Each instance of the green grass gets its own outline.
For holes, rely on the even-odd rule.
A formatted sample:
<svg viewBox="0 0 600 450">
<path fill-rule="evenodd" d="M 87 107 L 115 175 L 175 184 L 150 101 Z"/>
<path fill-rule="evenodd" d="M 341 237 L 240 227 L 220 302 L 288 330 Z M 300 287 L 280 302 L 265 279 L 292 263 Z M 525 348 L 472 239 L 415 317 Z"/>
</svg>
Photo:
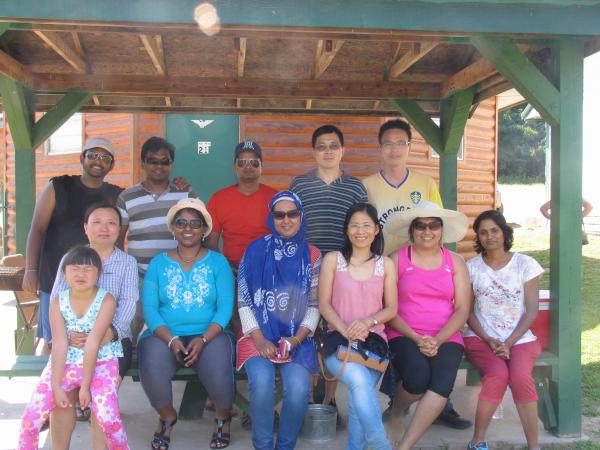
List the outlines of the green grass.
<svg viewBox="0 0 600 450">
<path fill-rule="evenodd" d="M 582 247 L 582 303 L 581 307 L 582 343 L 582 415 L 594 417 L 600 416 L 600 236 L 590 236 L 590 244 Z M 549 231 L 545 229 L 516 229 L 514 250 L 533 256 L 544 268 L 549 268 Z M 580 443 L 582 444 L 571 448 L 580 449 L 600 449 L 600 444 Z M 549 282 L 549 277 L 546 272 L 541 279 L 540 288 L 548 290 Z"/>
</svg>

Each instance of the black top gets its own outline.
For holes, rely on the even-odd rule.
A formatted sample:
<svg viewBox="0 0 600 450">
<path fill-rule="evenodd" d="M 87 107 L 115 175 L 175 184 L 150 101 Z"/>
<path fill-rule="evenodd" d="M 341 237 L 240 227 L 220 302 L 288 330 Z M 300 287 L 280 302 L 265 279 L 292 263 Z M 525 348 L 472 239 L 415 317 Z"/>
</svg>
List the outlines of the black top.
<svg viewBox="0 0 600 450">
<path fill-rule="evenodd" d="M 102 201 L 108 201 L 115 203 L 122 189 L 118 186 L 106 182 L 99 188 L 89 188 L 82 184 L 80 176 L 63 175 L 50 180 L 54 187 L 56 202 L 46 233 L 40 256 L 38 273 L 39 277 L 40 290 L 47 293 L 51 292 L 60 261 L 66 252 L 74 246 L 89 243 L 83 228 L 85 211 L 91 204 Z"/>
</svg>

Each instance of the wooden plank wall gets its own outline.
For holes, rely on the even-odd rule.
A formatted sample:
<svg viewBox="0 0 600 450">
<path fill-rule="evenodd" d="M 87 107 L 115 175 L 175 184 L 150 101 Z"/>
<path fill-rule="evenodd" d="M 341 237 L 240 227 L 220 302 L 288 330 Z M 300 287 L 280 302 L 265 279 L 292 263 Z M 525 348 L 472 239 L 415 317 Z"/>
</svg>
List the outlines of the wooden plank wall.
<svg viewBox="0 0 600 450">
<path fill-rule="evenodd" d="M 387 119 L 372 117 L 273 115 L 241 116 L 240 125 L 240 135 L 242 139 L 254 139 L 261 145 L 264 155 L 263 181 L 278 189 L 288 188 L 292 178 L 313 168 L 314 164 L 310 140 L 313 130 L 327 122 L 338 126 L 344 134 L 346 151 L 342 166 L 347 172 L 361 178 L 379 170 L 379 153 L 377 135 L 380 125 Z M 497 126 L 496 99 L 489 99 L 482 103 L 468 122 L 464 140 L 465 146 L 464 160 L 459 161 L 458 192 L 458 208 L 469 217 L 471 223 L 478 214 L 494 205 L 496 186 L 496 144 Z M 415 132 L 408 162 L 410 167 L 434 177 L 438 181 L 439 159 L 432 156 L 428 146 L 420 135 Z M 458 246 L 459 251 L 466 257 L 474 256 L 472 229 Z"/>
<path fill-rule="evenodd" d="M 127 187 L 140 181 L 139 156 L 139 150 L 143 141 L 152 135 L 164 135 L 164 122 L 162 116 L 156 114 L 84 113 L 82 145 L 90 137 L 105 137 L 112 141 L 116 151 L 116 158 L 115 167 L 107 176 L 106 181 L 123 187 Z M 80 153 L 76 153 L 60 155 L 47 155 L 41 145 L 36 151 L 36 196 L 38 196 L 47 184 L 50 178 L 64 174 L 81 174 Z M 8 253 L 14 253 L 16 249 L 15 234 L 15 187 L 14 146 L 9 132 L 5 130 L 6 150 L 2 152 L 6 157 L 8 200 L 9 209 L 7 223 Z"/>
</svg>

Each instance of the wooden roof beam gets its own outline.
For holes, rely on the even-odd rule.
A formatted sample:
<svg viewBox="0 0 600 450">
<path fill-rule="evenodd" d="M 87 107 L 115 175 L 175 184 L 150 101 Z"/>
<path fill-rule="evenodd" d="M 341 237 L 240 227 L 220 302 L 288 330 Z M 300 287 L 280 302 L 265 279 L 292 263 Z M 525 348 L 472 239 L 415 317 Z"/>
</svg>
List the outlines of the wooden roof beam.
<svg viewBox="0 0 600 450">
<path fill-rule="evenodd" d="M 319 78 L 326 70 L 344 44 L 343 40 L 320 39 L 317 43 L 317 47 L 312 78 L 315 79 Z"/>
<path fill-rule="evenodd" d="M 28 68 L 24 66 L 18 61 L 11 56 L 4 52 L 0 50 L 0 75 L 5 76 L 12 79 L 20 81 L 25 85 L 30 86 L 33 84 L 33 80 L 32 75 Z"/>
<path fill-rule="evenodd" d="M 53 32 L 37 30 L 33 30 L 33 33 L 37 35 L 40 39 L 59 55 L 79 73 L 86 73 L 88 68 L 87 63 L 74 48 L 59 35 Z"/>
<path fill-rule="evenodd" d="M 439 44 L 436 42 L 415 42 L 411 44 L 409 51 L 396 60 L 390 67 L 388 72 L 390 80 L 396 78 L 405 72 L 412 66 L 434 49 Z"/>
<path fill-rule="evenodd" d="M 40 74 L 35 74 L 33 86 L 37 92 L 78 90 L 92 92 L 97 95 L 146 96 L 187 96 L 221 98 L 267 98 L 314 99 L 360 99 L 369 100 L 385 98 L 409 98 L 421 100 L 439 100 L 440 86 L 430 83 L 408 83 L 397 81 L 358 82 L 343 80 L 330 81 L 310 80 L 253 79 L 245 78 L 239 80 L 216 77 L 165 77 L 141 75 L 133 76 L 57 74 Z"/>
<path fill-rule="evenodd" d="M 242 78 L 244 75 L 244 71 L 246 54 L 247 38 L 243 37 L 234 37 L 234 46 L 237 53 L 237 78 Z"/>
<path fill-rule="evenodd" d="M 162 39 L 162 36 L 160 35 L 151 36 L 146 34 L 141 34 L 139 37 L 145 49 L 149 56 L 156 71 L 159 75 L 164 76 L 167 74 L 167 70 Z"/>
</svg>

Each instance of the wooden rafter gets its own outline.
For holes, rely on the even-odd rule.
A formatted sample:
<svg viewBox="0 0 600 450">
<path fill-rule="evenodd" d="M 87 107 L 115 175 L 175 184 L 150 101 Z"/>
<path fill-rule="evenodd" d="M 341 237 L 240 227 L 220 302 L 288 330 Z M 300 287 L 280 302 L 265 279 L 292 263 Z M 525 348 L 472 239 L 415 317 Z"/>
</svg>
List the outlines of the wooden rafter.
<svg viewBox="0 0 600 450">
<path fill-rule="evenodd" d="M 11 56 L 4 52 L 0 50 L 0 75 L 6 76 L 6 77 L 20 81 L 26 85 L 31 86 L 32 82 L 32 75 L 28 68 L 24 66 L 18 61 Z"/>
<path fill-rule="evenodd" d="M 46 31 L 34 30 L 33 32 L 46 44 L 59 55 L 79 73 L 85 73 L 87 70 L 87 63 L 76 50 L 59 35 L 57 33 Z"/>
<path fill-rule="evenodd" d="M 164 76 L 167 74 L 167 70 L 166 63 L 164 55 L 164 50 L 162 40 L 162 36 L 160 35 L 151 36 L 146 34 L 141 34 L 139 37 L 145 49 L 149 56 L 156 71 L 159 75 Z"/>
<path fill-rule="evenodd" d="M 53 74 L 35 74 L 33 86 L 37 91 L 67 91 L 71 89 L 93 92 L 98 95 L 153 96 L 188 96 L 222 98 L 255 98 L 326 99 L 360 99 L 371 100 L 375 98 L 410 98 L 424 100 L 432 100 L 439 99 L 440 90 L 438 85 L 428 83 L 380 82 L 367 82 L 306 80 L 256 79 L 243 78 L 239 80 L 216 77 L 166 77 L 139 75 L 135 76 Z"/>
<path fill-rule="evenodd" d="M 399 58 L 394 61 L 388 71 L 390 79 L 396 78 L 403 73 L 425 56 L 439 44 L 436 42 L 413 42 L 411 45 L 409 50 Z"/>
<path fill-rule="evenodd" d="M 247 38 L 243 37 L 234 37 L 234 46 L 237 53 L 237 77 L 241 79 L 244 75 L 244 71 L 246 54 Z"/>
<path fill-rule="evenodd" d="M 76 51 L 83 60 L 87 60 L 85 51 L 79 35 L 77 32 L 71 32 L 71 34 L 75 51 Z"/>
<path fill-rule="evenodd" d="M 317 47 L 315 57 L 314 67 L 312 75 L 313 80 L 319 78 L 326 70 L 344 44 L 344 40 L 324 40 L 322 39 L 317 41 Z"/>
</svg>

